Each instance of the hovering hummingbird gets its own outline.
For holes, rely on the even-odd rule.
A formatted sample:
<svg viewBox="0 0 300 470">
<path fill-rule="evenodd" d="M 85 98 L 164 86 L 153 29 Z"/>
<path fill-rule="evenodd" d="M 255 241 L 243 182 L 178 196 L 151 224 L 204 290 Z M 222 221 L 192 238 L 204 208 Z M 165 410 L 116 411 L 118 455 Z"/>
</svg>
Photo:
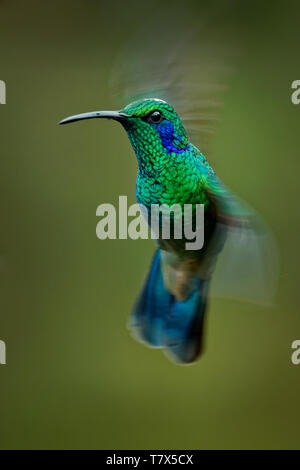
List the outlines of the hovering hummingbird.
<svg viewBox="0 0 300 470">
<path fill-rule="evenodd" d="M 150 213 L 151 205 L 192 205 L 192 232 L 199 229 L 194 207 L 200 203 L 204 209 L 204 244 L 200 250 L 188 250 L 185 237 L 177 239 L 172 231 L 170 239 L 160 238 L 147 278 L 133 310 L 129 326 L 137 339 L 153 347 L 159 347 L 177 363 L 186 364 L 194 362 L 203 350 L 203 326 L 209 296 L 236 298 L 260 304 L 270 305 L 276 287 L 278 271 L 277 249 L 272 234 L 253 209 L 238 198 L 221 182 L 208 162 L 207 157 L 211 160 L 214 149 L 214 136 L 218 128 L 226 91 L 231 87 L 233 75 L 242 52 L 240 25 L 236 23 L 232 10 L 226 7 L 204 13 L 199 19 L 183 6 L 161 9 L 158 16 L 155 11 L 122 46 L 114 62 L 109 80 L 111 95 L 122 109 L 118 111 L 97 111 L 69 117 L 60 124 L 91 118 L 106 118 L 118 121 L 126 131 L 137 158 L 138 166 L 136 193 L 138 203 L 146 209 L 151 229 L 157 222 Z"/>
<path fill-rule="evenodd" d="M 130 324 L 134 334 L 138 339 L 153 347 L 161 347 L 178 363 L 191 363 L 198 357 L 202 349 L 203 327 L 210 284 L 217 258 L 224 245 L 228 227 L 245 226 L 245 221 L 249 221 L 250 214 L 221 182 L 202 153 L 189 140 L 184 127 L 178 115 L 170 104 L 160 99 L 148 98 L 133 102 L 120 111 L 97 111 L 72 116 L 62 120 L 60 125 L 84 119 L 99 118 L 113 119 L 121 123 L 127 134 L 137 157 L 138 169 L 136 184 L 137 201 L 148 209 L 150 215 L 151 204 L 168 205 L 178 204 L 183 208 L 184 204 L 204 204 L 204 244 L 201 250 L 185 250 L 183 244 L 186 240 L 172 237 L 168 240 L 158 239 L 158 248 L 154 256 L 147 279 L 135 305 Z"/>
</svg>

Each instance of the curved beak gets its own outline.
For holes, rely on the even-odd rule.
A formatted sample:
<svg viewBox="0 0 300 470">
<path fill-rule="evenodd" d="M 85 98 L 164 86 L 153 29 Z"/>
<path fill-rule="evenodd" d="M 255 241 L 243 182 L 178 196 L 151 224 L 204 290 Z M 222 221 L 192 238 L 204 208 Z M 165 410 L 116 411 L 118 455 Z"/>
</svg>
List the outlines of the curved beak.
<svg viewBox="0 0 300 470">
<path fill-rule="evenodd" d="M 124 121 L 132 117 L 134 117 L 120 111 L 95 111 L 93 112 L 89 112 L 71 116 L 64 119 L 59 122 L 60 125 L 69 123 L 85 119 L 100 118 L 113 119 L 119 121 Z"/>
</svg>

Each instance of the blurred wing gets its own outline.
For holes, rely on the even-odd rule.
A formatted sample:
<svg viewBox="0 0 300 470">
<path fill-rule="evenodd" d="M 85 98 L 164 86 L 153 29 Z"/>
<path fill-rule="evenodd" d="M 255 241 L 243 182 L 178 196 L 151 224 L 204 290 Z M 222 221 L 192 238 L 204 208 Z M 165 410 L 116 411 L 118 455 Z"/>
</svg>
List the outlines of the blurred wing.
<svg viewBox="0 0 300 470">
<path fill-rule="evenodd" d="M 255 228 L 229 227 L 224 248 L 218 258 L 216 269 L 213 275 L 212 282 L 212 295 L 219 297 L 246 300 L 253 303 L 271 306 L 273 304 L 278 282 L 279 266 L 279 261 L 277 248 L 275 240 L 271 232 L 265 225 L 261 225 L 259 231 Z"/>
<path fill-rule="evenodd" d="M 116 61 L 111 77 L 111 88 L 118 107 L 143 97 L 154 97 L 166 100 L 175 108 L 182 120 L 192 143 L 198 147 L 204 155 L 209 154 L 212 148 L 214 134 L 218 124 L 224 99 L 224 93 L 228 87 L 237 56 L 237 45 L 239 41 L 233 39 L 233 28 L 230 21 L 231 17 L 230 12 L 207 13 L 202 19 L 194 19 L 187 8 L 181 9 L 172 8 L 165 10 L 161 9 L 158 15 L 148 18 L 144 23 L 142 28 L 133 35 L 131 41 L 127 42 Z"/>
<path fill-rule="evenodd" d="M 215 174 L 213 174 L 206 177 L 206 186 L 205 190 L 209 200 L 216 206 L 218 220 L 226 225 L 244 227 L 254 225 L 257 218 L 257 216 L 254 210 L 244 202 L 239 199 L 231 190 L 227 188 Z"/>
<path fill-rule="evenodd" d="M 232 6 L 214 12 L 207 6 L 201 18 L 194 18 L 187 7 L 161 9 L 143 20 L 143 26 L 133 34 L 130 41 L 126 41 L 115 63 L 111 76 L 110 85 L 118 108 L 140 98 L 154 97 L 166 100 L 175 108 L 183 122 L 192 143 L 198 147 L 201 152 L 211 160 L 215 135 L 221 116 L 224 100 L 238 62 L 239 51 L 237 47 L 241 41 L 240 26 L 234 23 L 237 15 L 232 14 Z M 216 270 L 213 276 L 213 293 L 220 296 L 248 299 L 260 303 L 270 303 L 274 291 L 278 274 L 278 259 L 274 241 L 270 232 L 253 211 L 237 198 L 215 177 L 208 184 L 208 193 L 218 208 L 219 226 L 221 233 L 226 227 L 227 239 L 224 249 L 218 258 Z"/>
<path fill-rule="evenodd" d="M 212 285 L 211 290 L 213 296 L 224 297 L 245 300 L 259 304 L 272 305 L 277 288 L 279 273 L 279 259 L 276 241 L 271 231 L 255 211 L 243 202 L 224 186 L 217 177 L 212 176 L 209 180 L 208 196 L 215 205 L 217 209 L 218 227 L 216 236 L 226 230 L 226 239 L 224 247 L 218 258 L 216 268 L 212 278 Z"/>
</svg>

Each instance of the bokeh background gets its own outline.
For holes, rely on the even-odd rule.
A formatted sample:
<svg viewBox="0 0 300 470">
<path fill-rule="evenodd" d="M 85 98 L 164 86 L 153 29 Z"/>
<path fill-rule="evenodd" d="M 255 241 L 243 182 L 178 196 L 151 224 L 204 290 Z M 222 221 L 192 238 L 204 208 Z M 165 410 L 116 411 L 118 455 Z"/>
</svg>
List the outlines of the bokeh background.
<svg viewBox="0 0 300 470">
<path fill-rule="evenodd" d="M 0 338 L 7 344 L 7 365 L 0 367 L 0 447 L 4 449 L 19 448 L 205 449 L 230 448 L 300 448 L 300 367 L 291 363 L 291 342 L 300 338 L 299 237 L 300 106 L 291 104 L 291 82 L 300 78 L 299 41 L 299 9 L 296 2 L 239 2 L 233 7 L 232 14 L 243 33 L 243 53 L 239 69 L 226 101 L 221 125 L 215 141 L 214 166 L 221 179 L 262 214 L 277 238 L 281 256 L 280 282 L 274 308 L 267 308 L 233 300 L 211 299 L 206 328 L 206 353 L 194 366 L 180 367 L 168 361 L 160 351 L 146 348 L 134 341 L 126 328 L 126 322 L 149 265 L 154 249 L 152 241 L 113 240 L 101 241 L 96 238 L 96 207 L 103 202 L 117 203 L 119 195 L 128 195 L 130 204 L 135 201 L 136 161 L 127 137 L 117 123 L 96 120 L 72 126 L 58 127 L 57 120 L 74 113 L 113 107 L 108 83 L 111 69 L 121 44 L 146 18 L 160 14 L 161 2 L 69 0 L 38 1 L 4 0 L 0 2 L 0 78 L 7 83 L 7 105 L 0 105 L 0 189 L 1 219 L 0 244 L 1 277 L 0 288 Z M 201 17 L 205 2 L 188 0 L 185 5 L 194 18 Z M 171 21 L 174 2 L 167 1 Z M 162 42 L 168 40 L 160 30 Z"/>
</svg>

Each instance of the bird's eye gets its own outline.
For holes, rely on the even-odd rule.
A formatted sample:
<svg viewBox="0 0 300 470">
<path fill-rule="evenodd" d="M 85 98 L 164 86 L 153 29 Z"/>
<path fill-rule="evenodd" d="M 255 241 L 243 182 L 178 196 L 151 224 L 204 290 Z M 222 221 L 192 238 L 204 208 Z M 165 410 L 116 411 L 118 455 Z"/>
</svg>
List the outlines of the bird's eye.
<svg viewBox="0 0 300 470">
<path fill-rule="evenodd" d="M 148 120 L 153 123 L 156 124 L 160 123 L 163 120 L 163 116 L 161 112 L 157 110 L 156 110 L 152 112 L 151 112 L 148 117 Z"/>
</svg>

